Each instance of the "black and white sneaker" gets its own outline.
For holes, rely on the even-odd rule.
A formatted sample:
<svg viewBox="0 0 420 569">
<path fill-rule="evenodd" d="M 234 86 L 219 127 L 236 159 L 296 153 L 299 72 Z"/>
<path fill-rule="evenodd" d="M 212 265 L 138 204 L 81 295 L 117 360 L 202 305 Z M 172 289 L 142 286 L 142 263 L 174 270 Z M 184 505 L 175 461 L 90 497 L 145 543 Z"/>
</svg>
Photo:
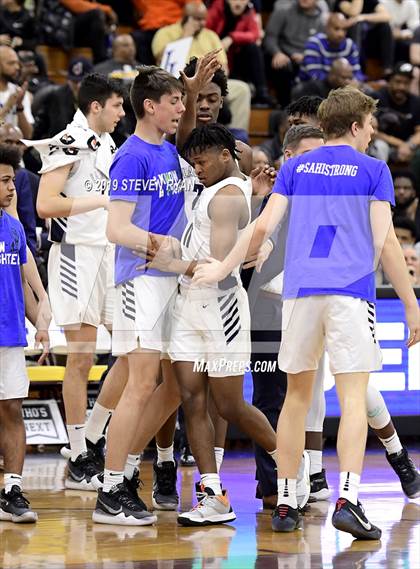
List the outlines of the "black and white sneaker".
<svg viewBox="0 0 420 569">
<path fill-rule="evenodd" d="M 160 510 L 176 510 L 179 503 L 179 498 L 176 487 L 177 477 L 177 464 L 173 461 L 165 461 L 160 464 L 159 465 L 156 460 L 153 465 L 153 480 L 152 503 L 154 508 Z"/>
<path fill-rule="evenodd" d="M 68 473 L 65 482 L 65 487 L 69 489 L 82 490 L 90 491 L 95 490 L 91 482 L 92 477 L 96 475 L 100 470 L 93 454 L 90 451 L 80 454 L 75 461 L 69 460 L 68 463 Z"/>
<path fill-rule="evenodd" d="M 139 501 L 135 499 L 124 483 L 122 483 L 113 487 L 109 492 L 104 492 L 101 488 L 98 492 L 98 496 L 95 510 L 92 516 L 93 521 L 97 523 L 108 524 L 125 525 L 140 526 L 154 524 L 157 520 L 157 516 L 149 512 L 139 504 Z"/>
<path fill-rule="evenodd" d="M 319 501 L 328 500 L 333 492 L 329 489 L 326 477 L 325 469 L 322 469 L 321 472 L 310 475 L 310 502 L 315 501 Z"/>
<path fill-rule="evenodd" d="M 344 498 L 338 498 L 332 518 L 332 523 L 335 528 L 345 532 L 349 533 L 358 539 L 371 540 L 380 540 L 382 532 L 379 528 L 369 522 L 365 515 L 364 511 L 360 502 L 356 505 L 355 505 Z"/>
<path fill-rule="evenodd" d="M 196 462 L 194 457 L 188 444 L 181 449 L 181 452 L 179 460 L 180 466 L 187 467 L 194 467 L 196 466 Z"/>
<path fill-rule="evenodd" d="M 104 436 L 103 436 L 98 439 L 97 443 L 92 443 L 89 439 L 85 438 L 86 442 L 87 451 L 91 451 L 98 465 L 99 470 L 104 470 L 105 452 L 105 446 L 106 440 Z M 60 449 L 60 453 L 65 459 L 70 460 L 71 456 L 71 450 L 69 446 L 64 446 Z"/>
<path fill-rule="evenodd" d="M 301 520 L 302 522 L 301 514 L 298 508 L 293 508 L 288 505 L 281 504 L 276 506 L 276 507 L 272 514 L 272 520 L 271 522 L 272 530 L 276 532 L 291 532 L 297 529 L 301 529 Z"/>
<path fill-rule="evenodd" d="M 123 482 L 126 488 L 145 510 L 147 508 L 146 504 L 143 501 L 138 494 L 138 488 L 143 487 L 143 483 L 138 475 L 140 474 L 139 469 L 136 468 L 134 472 L 133 477 L 130 479 L 124 476 Z M 101 472 L 92 477 L 91 482 L 94 489 L 97 490 L 102 489 L 104 484 L 104 474 L 105 473 Z"/>
<path fill-rule="evenodd" d="M 408 454 L 409 453 L 404 447 L 400 452 L 391 454 L 386 453 L 386 457 L 389 463 L 400 479 L 402 488 L 406 496 L 411 499 L 416 498 L 420 496 L 420 475 Z"/>
<path fill-rule="evenodd" d="M 1 492 L 0 497 L 0 520 L 5 521 L 11 521 L 15 523 L 32 523 L 36 522 L 38 518 L 37 513 L 31 510 L 29 501 L 24 496 L 20 487 L 16 485 L 13 485 L 10 491 L 6 493 L 4 488 Z"/>
</svg>

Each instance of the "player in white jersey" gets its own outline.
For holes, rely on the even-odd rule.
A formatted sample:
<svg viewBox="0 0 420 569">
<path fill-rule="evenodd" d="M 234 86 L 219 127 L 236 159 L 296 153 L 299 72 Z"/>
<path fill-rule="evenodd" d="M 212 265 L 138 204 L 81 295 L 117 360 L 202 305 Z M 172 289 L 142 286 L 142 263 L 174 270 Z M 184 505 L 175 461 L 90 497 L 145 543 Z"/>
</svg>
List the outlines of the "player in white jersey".
<svg viewBox="0 0 420 569">
<path fill-rule="evenodd" d="M 34 144 L 41 152 L 43 162 L 37 204 L 38 214 L 44 218 L 51 218 L 50 239 L 53 243 L 50 253 L 48 269 L 50 299 L 55 323 L 64 328 L 68 349 L 67 363 L 63 386 L 63 394 L 71 452 L 66 488 L 91 489 L 90 477 L 98 471 L 102 459 L 103 439 L 91 441 L 87 448 L 85 422 L 87 394 L 87 381 L 96 345 L 97 328 L 100 323 L 111 326 L 113 307 L 113 249 L 106 237 L 109 173 L 115 146 L 110 134 L 123 116 L 123 94 L 119 84 L 93 73 L 82 81 L 78 97 L 79 109 L 66 129 L 51 139 Z M 119 370 L 114 368 L 111 372 L 117 376 Z M 104 420 L 110 415 L 104 409 Z"/>
<path fill-rule="evenodd" d="M 185 146 L 186 155 L 193 165 L 200 182 L 205 186 L 181 239 L 182 260 L 172 259 L 161 249 L 149 266 L 180 273 L 180 291 L 177 297 L 173 317 L 169 351 L 180 388 L 189 441 L 200 472 L 204 498 L 197 507 L 179 516 L 178 520 L 181 525 L 207 525 L 231 521 L 236 518 L 226 494 L 222 491 L 214 453 L 214 433 L 208 413 L 207 395 L 210 388 L 219 415 L 236 425 L 270 453 L 275 453 L 274 432 L 263 414 L 243 401 L 243 376 L 250 356 L 250 333 L 248 300 L 240 280 L 238 266 L 225 281 L 215 286 L 197 288 L 190 285 L 192 273 L 198 261 L 211 254 L 223 259 L 234 244 L 241 231 L 250 221 L 251 180 L 241 173 L 236 161 L 235 140 L 231 133 L 221 125 L 213 124 L 193 130 Z"/>
</svg>

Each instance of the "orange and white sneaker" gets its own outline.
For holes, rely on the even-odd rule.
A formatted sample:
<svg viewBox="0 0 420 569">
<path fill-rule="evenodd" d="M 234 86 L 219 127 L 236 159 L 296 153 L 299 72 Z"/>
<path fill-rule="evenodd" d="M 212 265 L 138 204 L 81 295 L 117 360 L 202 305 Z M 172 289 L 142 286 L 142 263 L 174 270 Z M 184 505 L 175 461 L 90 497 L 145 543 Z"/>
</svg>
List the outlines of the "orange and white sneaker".
<svg viewBox="0 0 420 569">
<path fill-rule="evenodd" d="M 230 504 L 226 491 L 224 489 L 221 495 L 215 495 L 213 491 L 209 488 L 204 488 L 205 497 L 195 506 L 189 511 L 178 515 L 178 524 L 185 526 L 201 526 L 222 524 L 236 520 L 236 516 Z"/>
</svg>

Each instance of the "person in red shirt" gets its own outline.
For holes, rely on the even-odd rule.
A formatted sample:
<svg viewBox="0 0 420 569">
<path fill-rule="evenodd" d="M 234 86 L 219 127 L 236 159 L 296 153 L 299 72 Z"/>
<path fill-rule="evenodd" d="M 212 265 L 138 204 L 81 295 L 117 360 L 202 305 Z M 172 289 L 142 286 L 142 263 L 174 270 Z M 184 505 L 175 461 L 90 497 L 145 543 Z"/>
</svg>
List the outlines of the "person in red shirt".
<svg viewBox="0 0 420 569">
<path fill-rule="evenodd" d="M 256 12 L 248 0 L 214 0 L 208 10 L 206 27 L 217 33 L 221 39 L 228 56 L 230 76 L 253 84 L 255 88 L 255 95 L 253 99 L 253 105 L 270 106 L 272 101 L 268 93 L 264 67 L 264 57 L 260 46 L 261 34 Z"/>
</svg>

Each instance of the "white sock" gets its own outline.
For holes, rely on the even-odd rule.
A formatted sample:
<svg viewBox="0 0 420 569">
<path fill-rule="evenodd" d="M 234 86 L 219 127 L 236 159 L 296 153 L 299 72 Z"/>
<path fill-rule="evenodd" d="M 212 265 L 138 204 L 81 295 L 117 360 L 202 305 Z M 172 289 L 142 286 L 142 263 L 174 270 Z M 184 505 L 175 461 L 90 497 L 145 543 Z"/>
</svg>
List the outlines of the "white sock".
<svg viewBox="0 0 420 569">
<path fill-rule="evenodd" d="M 282 478 L 277 480 L 278 496 L 277 501 L 277 505 L 288 505 L 296 510 L 297 506 L 297 499 L 296 490 L 297 480 L 295 479 Z"/>
<path fill-rule="evenodd" d="M 86 425 L 86 436 L 91 442 L 95 444 L 101 437 L 108 421 L 111 416 L 113 411 L 112 409 L 108 409 L 99 404 L 100 403 L 95 402 L 94 406 L 88 419 Z"/>
<path fill-rule="evenodd" d="M 217 473 L 219 473 L 223 462 L 224 454 L 224 448 L 220 447 L 214 447 L 215 458 L 217 469 Z"/>
<path fill-rule="evenodd" d="M 322 470 L 322 458 L 323 454 L 322 451 L 318 450 L 307 450 L 308 455 L 309 453 L 310 461 L 310 475 L 317 474 L 321 472 Z"/>
<path fill-rule="evenodd" d="M 393 435 L 391 437 L 384 439 L 380 438 L 380 440 L 384 446 L 388 454 L 392 454 L 400 452 L 403 448 L 398 435 L 396 431 L 395 431 Z"/>
<path fill-rule="evenodd" d="M 21 490 L 22 488 L 22 476 L 14 473 L 5 473 L 4 476 L 4 481 L 5 493 L 9 493 L 14 485 L 18 486 Z"/>
<path fill-rule="evenodd" d="M 157 451 L 157 464 L 161 464 L 164 462 L 174 461 L 174 446 L 172 443 L 172 445 L 166 448 L 158 447 L 160 446 L 156 445 Z"/>
<path fill-rule="evenodd" d="M 130 481 L 133 477 L 135 469 L 139 467 L 141 459 L 141 454 L 128 454 L 126 464 L 125 463 L 124 476 Z"/>
<path fill-rule="evenodd" d="M 360 476 L 354 473 L 350 472 L 340 472 L 340 486 L 339 497 L 347 499 L 355 505 L 357 505 L 358 499 L 358 494 L 360 482 Z"/>
<path fill-rule="evenodd" d="M 86 434 L 86 429 L 84 424 L 80 424 L 78 425 L 67 425 L 67 428 L 70 446 L 71 452 L 71 460 L 75 461 L 79 455 L 87 451 L 85 436 Z"/>
<path fill-rule="evenodd" d="M 124 475 L 124 471 L 114 471 L 106 469 L 104 471 L 104 480 L 103 491 L 106 492 L 110 491 L 112 487 L 123 482 Z"/>
<path fill-rule="evenodd" d="M 213 491 L 215 495 L 222 495 L 221 483 L 219 474 L 214 473 L 201 474 L 201 483 L 205 488 L 209 488 Z"/>
</svg>

